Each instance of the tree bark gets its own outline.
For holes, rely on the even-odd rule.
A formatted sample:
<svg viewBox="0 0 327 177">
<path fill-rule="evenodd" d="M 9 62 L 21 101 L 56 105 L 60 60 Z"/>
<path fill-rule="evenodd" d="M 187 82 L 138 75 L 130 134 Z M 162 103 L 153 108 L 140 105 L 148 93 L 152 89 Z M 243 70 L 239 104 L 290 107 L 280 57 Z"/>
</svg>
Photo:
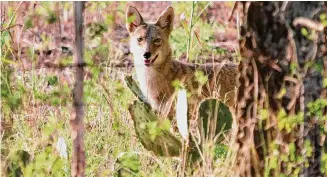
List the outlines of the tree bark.
<svg viewBox="0 0 327 177">
<path fill-rule="evenodd" d="M 83 92 L 84 70 L 85 65 L 83 57 L 83 48 L 84 44 L 83 39 L 83 18 L 84 2 L 74 2 L 74 11 L 75 33 L 75 48 L 74 59 L 76 64 L 75 79 L 75 85 L 73 91 L 73 112 L 72 117 L 70 121 L 71 129 L 71 134 L 73 142 L 73 152 L 71 164 L 71 176 L 76 177 L 85 177 L 85 167 L 86 166 L 85 159 L 84 144 L 83 139 L 84 130 L 83 119 L 84 115 L 83 102 Z"/>
<path fill-rule="evenodd" d="M 242 60 L 239 66 L 239 87 L 237 99 L 238 104 L 236 109 L 237 131 L 235 141 L 237 145 L 237 151 L 236 170 L 240 176 L 276 176 L 281 175 L 322 176 L 319 169 L 322 146 L 327 143 L 323 137 L 324 131 L 319 131 L 327 122 L 322 121 L 316 111 L 310 111 L 309 103 L 315 103 L 319 99 L 326 99 L 326 89 L 322 85 L 323 78 L 326 74 L 326 64 L 327 58 L 326 43 L 327 29 L 321 24 L 320 14 L 326 14 L 326 7 L 324 2 L 243 2 L 244 19 L 241 28 L 241 36 L 240 45 Z M 326 106 L 322 106 L 320 112 L 326 116 Z"/>
</svg>

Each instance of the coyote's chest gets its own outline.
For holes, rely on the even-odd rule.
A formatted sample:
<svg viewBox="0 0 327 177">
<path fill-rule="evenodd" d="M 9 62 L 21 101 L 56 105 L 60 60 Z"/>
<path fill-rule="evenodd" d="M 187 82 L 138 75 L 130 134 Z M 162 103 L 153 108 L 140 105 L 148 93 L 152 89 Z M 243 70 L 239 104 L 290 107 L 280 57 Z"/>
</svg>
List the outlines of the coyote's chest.
<svg viewBox="0 0 327 177">
<path fill-rule="evenodd" d="M 177 61 L 173 61 L 165 66 L 168 66 L 164 69 L 148 68 L 136 68 L 137 78 L 139 82 L 142 91 L 149 101 L 152 107 L 164 115 L 167 115 L 168 113 L 172 113 L 171 110 L 175 96 L 175 91 L 176 89 L 173 84 L 174 81 L 178 81 L 185 86 L 188 91 L 192 93 L 194 90 L 198 89 L 198 85 L 193 81 L 194 73 L 194 69 L 187 65 L 183 65 Z M 190 98 L 189 101 L 194 102 Z M 195 96 L 194 93 L 192 99 Z"/>
<path fill-rule="evenodd" d="M 172 83 L 173 79 L 171 75 L 168 75 L 154 69 L 147 69 L 139 68 L 141 69 L 136 69 L 137 77 L 138 80 L 142 91 L 145 96 L 149 101 L 152 107 L 156 110 L 161 110 L 172 96 L 174 92 L 174 87 L 173 89 Z"/>
</svg>

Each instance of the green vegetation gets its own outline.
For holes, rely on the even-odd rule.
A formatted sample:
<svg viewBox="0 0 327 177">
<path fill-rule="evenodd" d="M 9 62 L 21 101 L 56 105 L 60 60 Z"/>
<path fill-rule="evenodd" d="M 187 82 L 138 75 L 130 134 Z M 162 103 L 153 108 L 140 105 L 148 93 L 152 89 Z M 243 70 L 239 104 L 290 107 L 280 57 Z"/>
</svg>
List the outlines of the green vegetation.
<svg viewBox="0 0 327 177">
<path fill-rule="evenodd" d="M 72 113 L 72 90 L 74 82 L 73 50 L 71 45 L 64 44 L 51 48 L 57 37 L 72 37 L 68 30 L 73 29 L 71 18 L 73 6 L 71 2 L 12 2 L 6 9 L 6 20 L 1 23 L 1 49 L 0 53 L 1 85 L 1 167 L 0 176 L 59 176 L 70 176 L 70 163 L 72 151 L 72 143 L 69 124 Z M 86 6 L 86 13 L 101 15 L 100 20 L 96 21 L 94 15 L 85 27 L 85 42 L 84 59 L 87 65 L 84 86 L 84 97 L 85 113 L 84 122 L 85 132 L 84 137 L 86 157 L 86 176 L 176 176 L 177 169 L 181 166 L 181 158 L 161 157 L 144 147 L 135 130 L 135 126 L 127 107 L 136 100 L 122 78 L 122 73 L 132 73 L 130 69 L 123 71 L 114 67 L 117 61 L 121 61 L 123 53 L 119 46 L 127 40 L 120 27 L 124 27 L 125 11 L 127 6 L 126 2 L 89 2 Z M 227 25 L 205 19 L 212 2 L 173 2 L 176 23 L 170 39 L 175 59 L 187 59 L 192 62 L 202 63 L 201 56 L 220 55 L 228 53 L 227 49 L 211 45 L 216 41 L 215 32 L 227 28 Z M 258 137 L 262 142 L 265 166 L 263 176 L 298 176 L 303 165 L 308 166 L 307 158 L 313 155 L 313 143 L 304 139 L 301 147 L 292 139 L 287 142 L 282 139 L 272 139 L 262 133 Z M 222 135 L 213 142 L 209 142 L 202 147 L 206 152 L 200 155 L 204 161 L 213 165 L 202 165 L 202 173 L 208 176 L 234 176 L 235 155 L 231 147 L 230 134 L 224 131 L 233 128 L 228 108 L 219 103 L 218 117 L 223 117 L 217 125 L 215 134 Z M 327 138 L 326 113 L 327 102 L 325 98 L 320 98 L 307 104 L 308 111 L 307 115 L 301 112 L 292 116 L 283 109 L 279 110 L 277 116 L 273 118 L 269 115 L 269 106 L 258 109 L 258 128 L 261 133 L 272 128 L 276 134 L 282 132 L 290 137 L 297 137 L 296 131 L 303 125 L 305 116 L 314 116 L 319 124 L 320 136 Z M 161 122 L 153 121 L 138 124 L 141 132 L 148 133 L 150 141 L 154 142 L 173 127 L 171 122 L 166 120 Z M 323 75 L 323 87 L 327 88 L 327 78 L 322 63 L 311 62 L 305 63 L 305 69 L 311 68 Z M 306 39 L 315 40 L 318 32 L 302 26 L 299 31 Z M 327 176 L 327 147 L 325 143 L 321 158 L 320 171 Z M 297 63 L 290 63 L 290 77 L 299 78 L 299 67 Z M 202 72 L 197 72 L 196 77 L 200 84 L 205 84 L 208 79 Z M 35 6 L 35 11 L 28 9 L 23 17 L 18 10 L 27 4 L 29 8 Z M 322 25 L 327 27 L 327 15 L 323 13 L 318 17 Z M 283 87 L 275 98 L 281 99 L 289 92 Z M 185 88 L 180 81 L 174 81 L 173 85 L 177 88 Z M 53 56 L 57 49 L 61 56 L 55 60 Z M 50 58 L 53 65 L 47 66 L 46 56 Z M 209 114 L 207 110 L 200 110 L 200 116 Z M 279 173 L 281 164 L 287 173 Z M 232 55 L 240 59 L 237 51 Z M 118 42 L 112 38 L 118 37 Z M 204 122 L 206 127 L 209 122 Z M 199 132 L 189 131 L 195 134 Z M 58 32 L 59 27 L 63 29 Z"/>
<path fill-rule="evenodd" d="M 1 32 L 1 121 L 2 125 L 1 154 L 1 175 L 15 176 L 15 172 L 29 176 L 70 176 L 71 143 L 69 120 L 72 115 L 72 99 L 71 90 L 73 86 L 73 60 L 69 52 L 71 48 L 63 45 L 60 50 L 64 55 L 58 59 L 58 65 L 61 69 L 37 67 L 44 62 L 37 52 L 47 51 L 54 37 L 47 33 L 42 33 L 36 38 L 42 42 L 32 41 L 26 49 L 26 56 L 17 51 L 23 50 L 19 42 L 12 39 L 17 35 L 17 29 L 13 28 Z M 117 45 L 110 40 L 103 40 L 105 34 L 114 31 L 111 27 L 117 18 L 124 19 L 126 3 L 118 3 L 116 16 L 110 13 L 104 15 L 104 20 L 100 23 L 96 22 L 86 25 L 85 34 L 85 46 L 84 57 L 87 64 L 84 89 L 85 116 L 84 120 L 85 130 L 85 146 L 87 163 L 86 176 L 110 176 L 124 173 L 121 169 L 129 169 L 132 176 L 174 176 L 180 159 L 159 157 L 144 148 L 136 136 L 133 123 L 128 112 L 128 105 L 135 99 L 122 80 L 117 77 L 117 72 L 112 63 L 120 58 L 121 53 L 117 49 Z M 192 30 L 182 24 L 188 22 L 190 17 L 187 13 L 186 18 L 178 23 L 172 35 L 171 42 L 174 49 L 174 55 L 178 58 L 188 50 L 193 61 L 200 52 L 209 54 L 216 51 L 205 45 L 208 41 L 214 41 L 213 34 L 216 28 L 221 27 L 218 23 L 209 24 L 198 17 L 207 9 L 207 3 L 195 3 Z M 36 29 L 41 29 L 48 25 L 63 23 L 62 16 L 58 17 L 58 9 L 71 16 L 72 3 L 41 2 L 35 4 L 36 11 L 28 10 L 24 18 L 22 34 L 26 34 Z M 19 13 L 16 8 L 23 8 L 18 3 L 14 3 L 7 9 L 7 15 L 10 20 L 5 22 L 2 26 L 7 27 L 18 23 Z M 107 2 L 95 2 L 87 4 L 87 10 L 91 12 L 101 11 L 112 4 Z M 191 3 L 173 3 L 177 19 L 183 12 L 190 13 L 188 8 Z M 63 157 L 57 146 L 59 139 L 63 139 L 66 145 L 68 157 Z M 215 158 L 224 161 L 227 146 L 217 148 Z M 153 134 L 154 139 L 157 131 L 155 122 L 145 125 Z M 199 40 L 192 32 L 196 29 L 199 34 Z M 199 79 L 205 80 L 204 76 L 199 73 Z M 23 152 L 26 164 L 21 158 Z M 24 62 L 31 66 L 25 68 Z M 171 126 L 164 122 L 164 127 Z M 32 46 L 33 42 L 39 45 Z M 185 46 L 189 40 L 189 46 Z"/>
</svg>

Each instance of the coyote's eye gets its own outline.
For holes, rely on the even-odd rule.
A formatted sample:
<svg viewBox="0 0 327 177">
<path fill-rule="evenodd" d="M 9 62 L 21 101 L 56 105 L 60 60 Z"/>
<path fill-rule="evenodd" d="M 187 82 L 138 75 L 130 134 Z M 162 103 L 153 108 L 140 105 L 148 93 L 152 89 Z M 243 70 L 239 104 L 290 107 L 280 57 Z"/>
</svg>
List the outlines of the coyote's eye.
<svg viewBox="0 0 327 177">
<path fill-rule="evenodd" d="M 142 42 L 144 40 L 142 39 L 144 38 L 141 37 L 137 38 L 137 40 L 138 42 Z"/>
<path fill-rule="evenodd" d="M 158 44 L 162 41 L 160 40 L 162 39 L 158 38 L 154 40 L 154 43 Z"/>
</svg>

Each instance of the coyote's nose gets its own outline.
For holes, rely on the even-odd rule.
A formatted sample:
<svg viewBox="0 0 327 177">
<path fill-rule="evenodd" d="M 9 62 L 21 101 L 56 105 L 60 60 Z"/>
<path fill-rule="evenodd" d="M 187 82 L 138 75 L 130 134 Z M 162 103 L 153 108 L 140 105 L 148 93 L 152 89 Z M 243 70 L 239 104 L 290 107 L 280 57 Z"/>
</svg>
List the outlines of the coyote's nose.
<svg viewBox="0 0 327 177">
<path fill-rule="evenodd" d="M 151 57 L 151 53 L 149 52 L 145 52 L 147 53 L 143 53 L 145 54 L 143 55 L 145 59 L 149 59 Z"/>
</svg>

